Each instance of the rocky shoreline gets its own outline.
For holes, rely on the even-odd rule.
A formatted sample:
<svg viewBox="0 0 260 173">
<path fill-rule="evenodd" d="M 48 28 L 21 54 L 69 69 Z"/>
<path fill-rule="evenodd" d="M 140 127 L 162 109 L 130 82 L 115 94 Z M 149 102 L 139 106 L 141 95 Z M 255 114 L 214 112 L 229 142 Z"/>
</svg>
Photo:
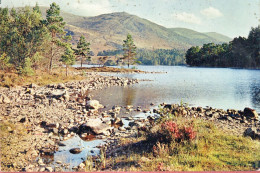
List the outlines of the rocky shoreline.
<svg viewBox="0 0 260 173">
<path fill-rule="evenodd" d="M 131 85 L 139 82 L 138 80 L 134 79 L 121 78 L 109 76 L 100 76 L 96 73 L 87 73 L 86 79 L 82 81 L 76 81 L 58 84 L 51 84 L 46 86 L 40 87 L 34 84 L 28 86 L 11 88 L 9 89 L 4 88 L 0 90 L 0 120 L 1 124 L 12 124 L 9 126 L 4 126 L 9 134 L 1 134 L 1 141 L 2 147 L 6 145 L 5 151 L 1 153 L 2 157 L 1 159 L 2 171 L 36 171 L 55 171 L 43 162 L 40 156 L 44 155 L 48 155 L 52 156 L 59 146 L 59 141 L 67 139 L 76 134 L 77 129 L 83 124 L 87 122 L 90 117 L 94 118 L 100 115 L 100 114 L 97 110 L 100 105 L 98 101 L 90 100 L 87 91 L 100 89 L 113 86 L 122 86 Z M 22 126 L 28 135 L 20 141 L 20 137 L 14 138 L 16 137 L 10 138 L 10 136 L 19 136 L 16 126 Z M 17 144 L 12 146 L 11 143 Z"/>
<path fill-rule="evenodd" d="M 36 172 L 49 171 L 64 171 L 68 165 L 59 161 L 54 167 L 44 161 L 43 156 L 53 156 L 59 147 L 63 145 L 62 141 L 66 140 L 78 134 L 82 139 L 94 136 L 100 139 L 107 139 L 106 143 L 97 147 L 106 151 L 106 157 L 116 157 L 120 154 L 128 155 L 128 151 L 122 146 L 118 145 L 118 141 L 122 138 L 129 138 L 138 136 L 139 131 L 146 127 L 151 126 L 158 117 L 163 116 L 168 113 L 179 115 L 189 118 L 200 118 L 212 122 L 224 132 L 239 136 L 242 135 L 249 136 L 255 139 L 260 139 L 260 131 L 258 118 L 258 114 L 254 110 L 247 108 L 241 111 L 231 109 L 227 110 L 197 107 L 189 107 L 184 105 L 170 104 L 161 104 L 161 109 L 145 110 L 141 110 L 141 107 L 134 107 L 131 105 L 124 107 L 114 106 L 108 111 L 101 112 L 99 109 L 105 107 L 96 100 L 92 100 L 87 91 L 100 89 L 113 86 L 122 86 L 131 85 L 139 82 L 138 80 L 108 76 L 100 76 L 95 73 L 88 73 L 86 79 L 82 81 L 77 81 L 58 84 L 53 84 L 42 87 L 32 84 L 28 86 L 9 89 L 2 89 L 0 92 L 0 123 L 10 123 L 14 125 L 5 126 L 7 133 L 5 136 L 1 136 L 1 142 L 5 147 L 5 156 L 1 158 L 2 171 L 32 171 Z M 131 117 L 127 116 L 121 119 L 117 116 L 124 108 L 124 112 L 136 111 L 146 113 L 141 117 Z M 10 139 L 10 136 L 18 136 L 18 126 L 21 126 L 25 132 L 24 136 L 17 137 Z M 70 148 L 70 152 L 76 154 L 81 152 L 82 148 Z M 85 170 L 85 164 L 83 163 L 74 168 L 76 171 Z M 11 145 L 12 141 L 16 145 Z"/>
</svg>

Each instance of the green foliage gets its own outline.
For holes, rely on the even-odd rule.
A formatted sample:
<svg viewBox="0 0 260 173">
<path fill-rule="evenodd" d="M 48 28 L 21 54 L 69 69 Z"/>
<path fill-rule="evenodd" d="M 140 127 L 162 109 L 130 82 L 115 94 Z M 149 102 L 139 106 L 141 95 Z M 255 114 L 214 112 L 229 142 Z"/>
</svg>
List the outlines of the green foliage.
<svg viewBox="0 0 260 173">
<path fill-rule="evenodd" d="M 60 15 L 60 9 L 59 4 L 58 6 L 55 2 L 51 4 L 49 9 L 45 12 L 47 13 L 46 18 L 47 22 L 47 26 L 52 35 L 53 40 L 55 38 L 57 33 L 61 34 L 64 34 L 64 30 L 65 22 L 63 22 L 63 18 Z"/>
<path fill-rule="evenodd" d="M 30 58 L 25 58 L 25 61 L 24 66 L 19 68 L 19 73 L 27 76 L 30 76 L 34 74 L 34 70 L 32 68 L 32 63 Z"/>
<path fill-rule="evenodd" d="M 185 64 L 184 55 L 184 51 L 179 50 L 175 49 L 157 49 L 152 51 L 152 50 L 143 49 L 139 49 L 137 52 L 137 60 L 141 62 L 142 64 L 147 65 L 181 65 Z"/>
<path fill-rule="evenodd" d="M 25 63 L 26 58 L 30 58 L 34 56 L 38 52 L 43 50 L 42 46 L 46 39 L 48 34 L 46 28 L 43 24 L 43 20 L 41 15 L 36 9 L 31 11 L 29 7 L 26 7 L 18 12 L 14 9 L 11 10 L 10 14 L 8 13 L 8 9 L 1 9 L 0 12 L 0 54 L 5 53 L 10 57 L 10 63 L 14 64 L 17 70 L 26 66 Z"/>
<path fill-rule="evenodd" d="M 44 58 L 41 54 L 40 52 L 36 52 L 32 57 L 31 59 L 32 65 L 33 68 L 36 69 L 37 69 L 41 62 Z"/>
<path fill-rule="evenodd" d="M 8 57 L 4 52 L 0 57 L 0 68 L 1 70 L 5 70 L 11 67 L 12 66 L 9 61 L 10 61 L 10 57 Z"/>
<path fill-rule="evenodd" d="M 127 60 L 128 69 L 130 64 L 134 64 L 136 60 L 135 56 L 136 54 L 136 47 L 133 41 L 133 39 L 131 35 L 129 34 L 128 33 L 126 40 L 124 40 L 123 48 L 124 54 L 122 59 L 127 59 Z"/>
<path fill-rule="evenodd" d="M 235 38 L 228 44 L 225 43 L 221 45 L 216 45 L 213 43 L 204 44 L 202 48 L 196 47 L 191 47 L 186 53 L 186 63 L 191 66 L 195 66 L 226 67 L 232 67 L 255 68 L 260 68 L 260 24 L 257 28 L 252 28 L 249 34 L 248 38 L 241 37 Z"/>
<path fill-rule="evenodd" d="M 79 42 L 77 44 L 76 55 L 80 56 L 81 58 L 81 68 L 82 66 L 84 58 L 85 60 L 88 56 L 89 57 L 88 60 L 90 60 L 90 56 L 89 58 L 90 52 L 90 43 L 86 42 L 86 38 L 82 35 L 80 38 Z"/>
<path fill-rule="evenodd" d="M 61 56 L 61 60 L 66 66 L 66 76 L 68 76 L 68 66 L 73 65 L 75 62 L 75 55 L 73 50 L 70 45 L 67 45 L 65 49 L 65 51 L 63 55 Z"/>
<path fill-rule="evenodd" d="M 71 47 L 68 46 L 68 48 L 67 46 L 64 53 L 61 57 L 61 61 L 66 65 L 73 65 L 75 62 L 75 57 L 74 52 Z"/>
</svg>

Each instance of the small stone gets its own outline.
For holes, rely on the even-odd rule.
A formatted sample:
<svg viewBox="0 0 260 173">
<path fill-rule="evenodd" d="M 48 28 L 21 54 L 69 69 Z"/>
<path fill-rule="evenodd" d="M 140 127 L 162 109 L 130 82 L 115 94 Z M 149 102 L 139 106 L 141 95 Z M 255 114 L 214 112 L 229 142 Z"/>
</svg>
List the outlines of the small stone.
<svg viewBox="0 0 260 173">
<path fill-rule="evenodd" d="M 53 133 L 57 135 L 59 132 L 60 131 L 56 128 L 53 128 Z"/>
<path fill-rule="evenodd" d="M 58 161 L 55 162 L 58 164 L 62 164 L 62 162 L 58 160 Z"/>
<path fill-rule="evenodd" d="M 85 166 L 84 162 L 83 164 L 82 162 L 80 165 L 79 163 L 79 168 L 84 168 Z"/>
<path fill-rule="evenodd" d="M 46 171 L 51 172 L 53 172 L 53 168 L 51 167 L 46 167 L 46 169 L 45 167 Z"/>
<path fill-rule="evenodd" d="M 44 172 L 45 171 L 45 167 L 41 167 L 39 170 L 39 172 Z"/>
<path fill-rule="evenodd" d="M 70 153 L 74 154 L 78 154 L 82 152 L 82 149 L 78 148 L 73 148 L 69 150 L 70 152 Z"/>
</svg>

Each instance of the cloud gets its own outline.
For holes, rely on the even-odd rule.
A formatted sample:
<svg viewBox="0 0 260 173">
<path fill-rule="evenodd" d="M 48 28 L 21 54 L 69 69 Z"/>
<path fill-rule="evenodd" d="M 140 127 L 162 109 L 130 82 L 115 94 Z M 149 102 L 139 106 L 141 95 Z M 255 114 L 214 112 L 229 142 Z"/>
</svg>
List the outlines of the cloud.
<svg viewBox="0 0 260 173">
<path fill-rule="evenodd" d="M 195 15 L 191 13 L 181 12 L 182 13 L 177 13 L 172 15 L 174 19 L 187 23 L 200 24 L 201 24 L 201 22 L 200 18 Z"/>
<path fill-rule="evenodd" d="M 100 0 L 86 1 L 88 2 L 84 1 L 81 0 L 80 3 L 74 3 L 76 2 L 70 4 L 69 8 L 72 8 L 78 15 L 89 16 L 94 16 L 107 13 L 111 13 L 112 12 L 111 7 L 111 5 L 109 1 L 107 0 Z"/>
<path fill-rule="evenodd" d="M 218 9 L 211 7 L 204 9 L 200 11 L 202 15 L 203 15 L 209 18 L 217 18 L 223 16 L 223 15 Z"/>
</svg>

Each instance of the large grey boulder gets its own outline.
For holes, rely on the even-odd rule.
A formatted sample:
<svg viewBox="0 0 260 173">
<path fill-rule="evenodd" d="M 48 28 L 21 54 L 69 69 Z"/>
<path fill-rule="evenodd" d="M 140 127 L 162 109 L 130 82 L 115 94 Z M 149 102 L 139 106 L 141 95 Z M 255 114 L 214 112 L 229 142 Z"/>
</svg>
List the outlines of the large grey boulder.
<svg viewBox="0 0 260 173">
<path fill-rule="evenodd" d="M 80 132 L 83 133 L 88 132 L 86 133 L 91 133 L 95 135 L 105 134 L 106 135 L 108 134 L 110 129 L 111 129 L 111 126 L 107 125 L 108 124 L 103 123 L 101 119 L 97 118 L 98 119 L 89 119 L 87 122 L 87 123 L 81 125 L 80 128 Z"/>
<path fill-rule="evenodd" d="M 67 101 L 69 100 L 70 96 L 68 92 L 69 91 L 64 90 L 66 91 L 60 91 L 54 90 L 56 91 L 52 91 L 50 94 L 51 97 L 57 99 L 63 99 Z"/>
</svg>

